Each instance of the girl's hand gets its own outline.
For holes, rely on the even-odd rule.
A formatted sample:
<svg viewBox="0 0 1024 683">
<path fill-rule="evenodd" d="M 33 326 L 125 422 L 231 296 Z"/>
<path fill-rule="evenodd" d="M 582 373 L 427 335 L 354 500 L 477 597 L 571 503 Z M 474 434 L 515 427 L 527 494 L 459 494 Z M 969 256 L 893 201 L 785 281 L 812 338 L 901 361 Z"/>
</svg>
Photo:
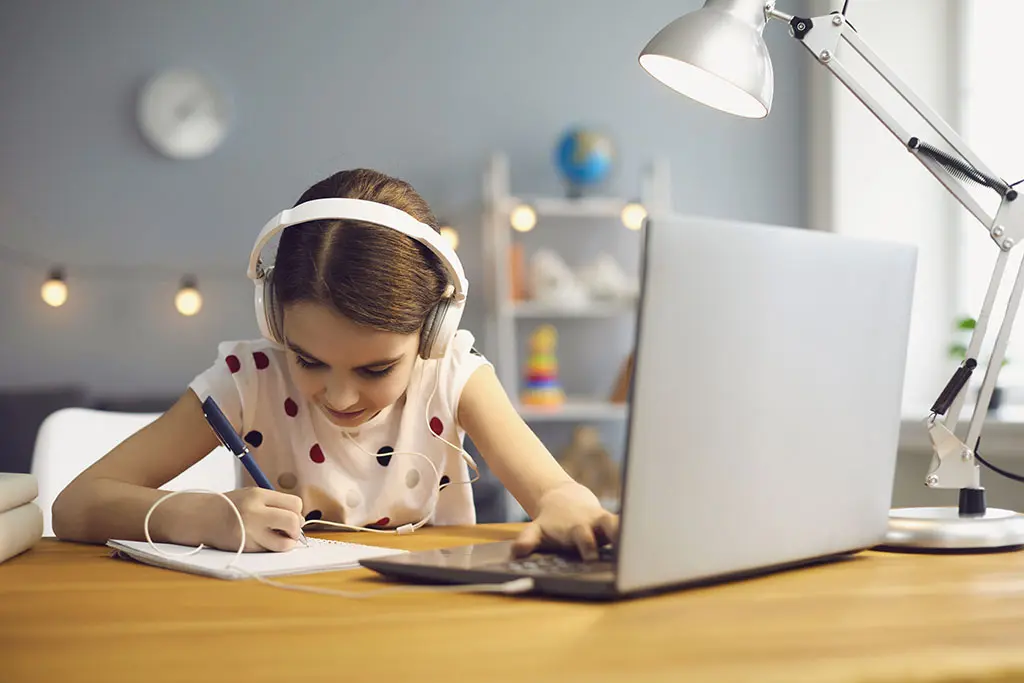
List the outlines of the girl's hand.
<svg viewBox="0 0 1024 683">
<path fill-rule="evenodd" d="M 266 489 L 251 487 L 232 491 L 225 494 L 237 507 L 245 527 L 246 540 L 244 550 L 248 552 L 259 551 L 284 551 L 294 548 L 300 535 L 303 521 L 301 514 L 302 500 L 298 496 Z M 205 545 L 228 551 L 237 551 L 240 539 L 240 530 L 238 520 L 228 505 L 217 496 L 204 496 L 210 512 L 207 518 L 211 520 L 209 537 Z"/>
<path fill-rule="evenodd" d="M 598 556 L 598 546 L 616 542 L 618 531 L 618 517 L 603 508 L 592 491 L 575 482 L 566 482 L 545 493 L 540 500 L 539 512 L 518 537 L 513 546 L 513 553 L 518 556 L 524 556 L 538 549 L 575 547 L 584 560 L 595 560 Z"/>
</svg>

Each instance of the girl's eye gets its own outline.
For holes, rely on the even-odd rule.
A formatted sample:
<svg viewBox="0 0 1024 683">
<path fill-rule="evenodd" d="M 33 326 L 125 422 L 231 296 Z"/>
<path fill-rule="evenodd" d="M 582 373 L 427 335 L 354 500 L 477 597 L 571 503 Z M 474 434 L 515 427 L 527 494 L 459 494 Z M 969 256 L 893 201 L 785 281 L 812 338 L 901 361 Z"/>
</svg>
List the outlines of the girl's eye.
<svg viewBox="0 0 1024 683">
<path fill-rule="evenodd" d="M 298 365 L 303 368 L 310 369 L 323 368 L 324 364 L 318 361 L 314 361 L 306 359 L 299 355 L 295 355 L 295 360 Z"/>
<path fill-rule="evenodd" d="M 394 369 L 396 365 L 392 365 L 385 368 L 378 369 L 364 368 L 360 368 L 360 373 L 366 377 L 372 379 L 382 378 L 391 373 Z"/>
</svg>

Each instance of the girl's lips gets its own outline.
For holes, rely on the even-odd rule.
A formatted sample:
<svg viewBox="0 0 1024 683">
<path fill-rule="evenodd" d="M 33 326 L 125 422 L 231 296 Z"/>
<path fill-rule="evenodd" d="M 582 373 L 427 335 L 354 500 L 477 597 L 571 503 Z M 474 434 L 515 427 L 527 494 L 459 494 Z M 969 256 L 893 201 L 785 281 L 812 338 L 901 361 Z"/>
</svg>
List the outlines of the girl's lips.
<svg viewBox="0 0 1024 683">
<path fill-rule="evenodd" d="M 351 411 L 347 412 L 337 411 L 325 405 L 323 407 L 330 417 L 334 418 L 336 420 L 344 422 L 350 422 L 359 418 L 364 414 L 365 410 Z"/>
</svg>

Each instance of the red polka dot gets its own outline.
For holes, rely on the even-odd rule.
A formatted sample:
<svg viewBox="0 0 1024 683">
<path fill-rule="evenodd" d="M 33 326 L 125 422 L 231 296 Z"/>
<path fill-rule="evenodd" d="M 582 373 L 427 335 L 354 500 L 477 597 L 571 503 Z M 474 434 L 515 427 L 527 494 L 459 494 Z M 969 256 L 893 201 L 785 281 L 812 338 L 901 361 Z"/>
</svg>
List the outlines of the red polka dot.
<svg viewBox="0 0 1024 683">
<path fill-rule="evenodd" d="M 314 444 L 311 448 L 309 452 L 310 459 L 315 463 L 322 463 L 325 461 L 325 457 L 321 447 L 319 444 Z"/>
<path fill-rule="evenodd" d="M 269 359 L 267 355 L 262 352 L 258 351 L 253 353 L 253 356 L 256 368 L 260 370 L 266 369 L 269 365 Z"/>
<path fill-rule="evenodd" d="M 291 417 L 295 417 L 298 412 L 298 406 L 294 400 L 289 397 L 285 400 L 284 405 L 284 409 L 287 415 Z"/>
<path fill-rule="evenodd" d="M 234 355 L 228 355 L 225 360 L 227 365 L 229 369 L 232 374 L 237 373 L 241 368 L 241 363 L 238 357 Z"/>
<path fill-rule="evenodd" d="M 436 435 L 440 436 L 444 430 L 444 426 L 441 420 L 437 417 L 433 417 L 430 421 L 430 428 Z"/>
<path fill-rule="evenodd" d="M 379 526 L 384 526 L 388 524 L 390 521 L 389 517 L 382 517 L 373 524 Z"/>
</svg>

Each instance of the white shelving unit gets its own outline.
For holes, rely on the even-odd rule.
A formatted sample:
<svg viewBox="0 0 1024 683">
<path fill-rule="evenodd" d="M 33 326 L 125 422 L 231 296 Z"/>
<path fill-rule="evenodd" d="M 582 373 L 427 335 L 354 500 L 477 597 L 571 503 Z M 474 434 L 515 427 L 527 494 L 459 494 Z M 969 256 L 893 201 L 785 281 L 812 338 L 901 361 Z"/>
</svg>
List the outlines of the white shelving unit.
<svg viewBox="0 0 1024 683">
<path fill-rule="evenodd" d="M 593 303 L 582 306 L 555 307 L 532 301 L 514 301 L 511 294 L 511 279 L 509 257 L 515 234 L 508 217 L 514 208 L 524 203 L 530 205 L 537 214 L 537 230 L 545 229 L 554 218 L 600 219 L 604 229 L 626 230 L 620 219 L 623 206 L 638 199 L 650 216 L 671 213 L 670 179 L 666 161 L 653 163 L 640 180 L 639 197 L 613 197 L 585 196 L 578 199 L 548 196 L 517 196 L 511 191 L 507 158 L 501 154 L 494 154 L 484 176 L 484 257 L 489 271 L 486 343 L 503 385 L 514 399 L 519 396 L 521 370 L 517 363 L 520 340 L 519 320 L 567 321 L 610 317 L 635 314 L 635 302 Z M 571 422 L 621 419 L 627 414 L 624 406 L 611 403 L 604 397 L 567 397 L 566 404 L 559 409 L 521 407 L 521 414 L 529 420 L 546 421 L 562 420 Z M 622 358 L 610 359 L 616 366 L 622 362 Z M 642 239 L 642 231 L 637 231 L 637 240 Z"/>
<path fill-rule="evenodd" d="M 586 196 L 579 198 L 548 196 L 517 196 L 510 187 L 508 159 L 502 154 L 494 154 L 483 177 L 484 209 L 484 254 L 488 275 L 486 285 L 488 302 L 485 335 L 487 354 L 493 361 L 502 383 L 513 400 L 519 400 L 522 370 L 518 362 L 523 327 L 547 321 L 565 325 L 587 325 L 589 320 L 635 315 L 635 302 L 609 303 L 592 303 L 581 306 L 553 306 L 533 301 L 515 301 L 512 296 L 510 253 L 517 234 L 510 224 L 510 213 L 524 202 L 533 208 L 537 216 L 535 231 L 550 229 L 560 219 L 592 219 L 596 230 L 628 230 L 621 222 L 622 209 L 629 203 L 639 201 L 651 217 L 670 214 L 672 210 L 669 171 L 666 161 L 653 162 L 639 180 L 639 194 L 631 197 Z M 576 396 L 570 394 L 562 407 L 546 408 L 519 405 L 519 413 L 530 423 L 568 423 L 622 421 L 627 414 L 627 406 L 610 402 L 610 396 Z M 522 518 L 522 511 L 514 501 L 509 502 L 509 519 Z M 622 365 L 623 357 L 608 358 L 615 367 Z M 643 240 L 642 230 L 636 232 L 636 240 Z"/>
<path fill-rule="evenodd" d="M 557 409 L 549 409 L 531 406 L 519 406 L 519 412 L 527 421 L 538 422 L 565 421 L 622 420 L 626 414 L 626 405 L 613 403 L 607 401 L 577 396 L 567 396 L 565 404 Z"/>
<path fill-rule="evenodd" d="M 521 319 L 584 318 L 595 318 L 612 317 L 635 311 L 634 302 L 610 303 L 595 303 L 582 306 L 570 306 L 558 307 L 536 302 L 527 301 L 507 304 L 511 307 L 511 312 L 506 314 Z"/>
</svg>

